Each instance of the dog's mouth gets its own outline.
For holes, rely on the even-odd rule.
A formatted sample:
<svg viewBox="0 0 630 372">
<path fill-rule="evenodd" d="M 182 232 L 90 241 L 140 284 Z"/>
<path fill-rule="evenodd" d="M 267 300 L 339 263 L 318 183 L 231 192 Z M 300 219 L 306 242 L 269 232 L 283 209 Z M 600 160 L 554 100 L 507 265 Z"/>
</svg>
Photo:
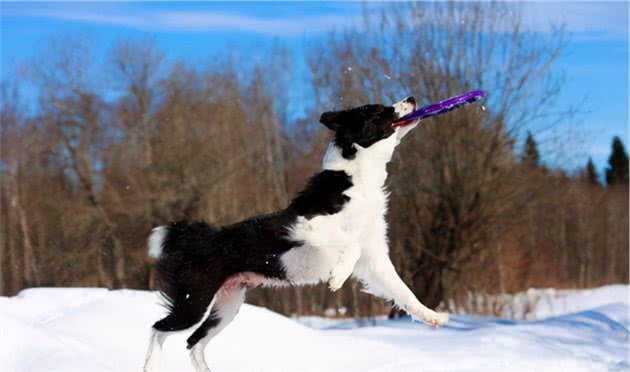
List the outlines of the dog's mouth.
<svg viewBox="0 0 630 372">
<path fill-rule="evenodd" d="M 405 121 L 407 120 L 400 120 L 417 109 L 415 108 L 417 107 L 415 98 L 412 95 L 398 102 L 393 105 L 396 113 L 398 117 L 392 124 L 393 127 L 404 126 L 412 123 L 414 120 Z"/>
</svg>

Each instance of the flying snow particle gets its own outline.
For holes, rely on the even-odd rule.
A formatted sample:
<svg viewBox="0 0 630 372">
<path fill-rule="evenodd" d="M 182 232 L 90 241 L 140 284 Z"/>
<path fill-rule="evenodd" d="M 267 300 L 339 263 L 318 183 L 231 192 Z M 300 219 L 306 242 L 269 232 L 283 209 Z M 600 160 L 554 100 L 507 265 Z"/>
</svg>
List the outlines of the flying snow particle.
<svg viewBox="0 0 630 372">
<path fill-rule="evenodd" d="M 389 75 L 385 74 L 384 73 L 384 77 L 389 80 L 391 80 L 391 77 Z"/>
</svg>

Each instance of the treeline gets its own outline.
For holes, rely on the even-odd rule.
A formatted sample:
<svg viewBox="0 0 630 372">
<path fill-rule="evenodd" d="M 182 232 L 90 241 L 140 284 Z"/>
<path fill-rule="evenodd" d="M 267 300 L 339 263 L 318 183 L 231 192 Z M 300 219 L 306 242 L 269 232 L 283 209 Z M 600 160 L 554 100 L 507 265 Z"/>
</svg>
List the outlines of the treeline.
<svg viewBox="0 0 630 372">
<path fill-rule="evenodd" d="M 565 33 L 560 29 L 544 38 L 521 30 L 519 13 L 510 4 L 400 4 L 378 16 L 365 15 L 366 27 L 332 34 L 306 51 L 309 79 L 302 88 L 312 94 L 308 102 L 296 102 L 289 93 L 292 88 L 290 53 L 278 46 L 266 62 L 245 70 L 232 61 L 208 63 L 204 68 L 166 59 L 152 43 L 118 43 L 105 61 L 92 59 L 93 49 L 88 42 L 67 40 L 52 46 L 23 72 L 23 80 L 38 93 L 34 102 L 21 100 L 23 83 L 3 83 L 1 104 L 0 293 L 10 295 L 29 286 L 103 286 L 113 288 L 153 288 L 154 281 L 145 241 L 152 227 L 171 221 L 203 219 L 217 226 L 283 207 L 319 166 L 329 135 L 316 123 L 322 111 L 374 102 L 393 102 L 411 93 L 422 102 L 431 102 L 478 87 L 491 92 L 486 103 L 428 120 L 403 142 L 391 165 L 390 254 L 403 278 L 425 304 L 435 307 L 447 299 L 463 298 L 468 292 L 505 293 L 532 287 L 585 287 L 628 280 L 628 159 L 621 141 L 616 141 L 604 187 L 591 164 L 575 176 L 543 166 L 532 135 L 520 151 L 526 127 L 534 131 L 544 125 L 562 85 L 550 69 L 563 47 Z M 387 313 L 387 305 L 360 292 L 359 284 L 351 282 L 334 295 L 324 287 L 251 291 L 248 300 L 288 314 L 333 314 L 362 316 Z M 305 114 L 297 118 L 293 106 L 303 106 Z"/>
</svg>

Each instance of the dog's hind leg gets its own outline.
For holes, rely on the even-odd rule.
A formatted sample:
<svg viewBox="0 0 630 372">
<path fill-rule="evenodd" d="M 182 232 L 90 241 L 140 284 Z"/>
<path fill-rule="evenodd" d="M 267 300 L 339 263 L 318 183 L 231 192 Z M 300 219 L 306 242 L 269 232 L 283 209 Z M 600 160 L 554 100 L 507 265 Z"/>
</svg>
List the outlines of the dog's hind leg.
<svg viewBox="0 0 630 372">
<path fill-rule="evenodd" d="M 218 334 L 232 321 L 239 310 L 245 298 L 245 289 L 239 286 L 218 290 L 216 302 L 211 312 L 201 325 L 193 333 L 187 340 L 188 345 L 188 349 L 191 349 L 190 356 L 195 372 L 210 372 L 205 360 L 204 350 L 211 339 Z"/>
<path fill-rule="evenodd" d="M 209 294 L 197 295 L 190 293 L 185 295 L 186 297 L 176 299 L 171 307 L 170 314 L 164 318 L 156 322 L 153 326 L 154 329 L 163 332 L 172 332 L 185 330 L 194 326 L 203 320 L 205 315 L 210 312 L 212 306 L 211 302 L 214 294 Z"/>
<path fill-rule="evenodd" d="M 175 332 L 189 329 L 202 321 L 206 313 L 210 313 L 215 301 L 216 296 L 210 301 L 208 296 L 197 296 L 191 297 L 190 295 L 182 299 L 178 299 L 172 303 L 170 314 L 153 325 L 144 367 L 144 372 L 156 372 L 160 370 L 160 363 L 162 347 L 163 343 L 167 336 Z"/>
<path fill-rule="evenodd" d="M 163 343 L 167 336 L 167 333 L 159 331 L 151 327 L 151 334 L 147 353 L 143 370 L 145 372 L 156 372 L 160 370 L 161 351 Z"/>
</svg>

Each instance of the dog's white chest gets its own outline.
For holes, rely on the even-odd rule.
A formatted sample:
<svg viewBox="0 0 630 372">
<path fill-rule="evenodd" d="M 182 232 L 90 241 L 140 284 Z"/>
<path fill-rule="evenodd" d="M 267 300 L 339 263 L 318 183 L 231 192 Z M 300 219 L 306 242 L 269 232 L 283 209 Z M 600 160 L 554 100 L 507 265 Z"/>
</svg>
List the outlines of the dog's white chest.
<svg viewBox="0 0 630 372">
<path fill-rule="evenodd" d="M 375 234 L 385 235 L 385 217 L 388 193 L 382 188 L 388 173 L 383 165 L 389 160 L 396 144 L 396 137 L 392 136 L 368 148 L 358 148 L 356 158 L 350 160 L 344 159 L 336 146 L 330 145 L 324 159 L 323 169 L 342 170 L 351 176 L 353 185 L 343 193 L 351 199 L 340 212 L 332 215 L 317 216 L 309 220 L 299 217 L 291 229 L 291 239 L 305 244 L 287 251 L 281 258 L 286 271 L 287 279 L 296 284 L 312 284 L 329 279 L 332 268 L 343 263 L 344 254 L 348 249 L 361 250 L 366 245 L 365 240 L 373 239 Z"/>
<path fill-rule="evenodd" d="M 370 238 L 369 229 L 376 220 L 378 225 L 383 222 L 386 206 L 386 193 L 380 189 L 370 195 L 364 195 L 354 187 L 345 193 L 352 198 L 344 207 L 342 211 L 333 215 L 321 215 L 308 220 L 300 216 L 291 231 L 291 239 L 303 242 L 301 246 L 294 248 L 284 254 L 281 258 L 285 268 L 288 280 L 296 284 L 312 284 L 328 280 L 333 267 L 340 264 L 343 259 L 344 252 L 352 247 L 361 249 L 364 244 L 362 240 Z"/>
</svg>

